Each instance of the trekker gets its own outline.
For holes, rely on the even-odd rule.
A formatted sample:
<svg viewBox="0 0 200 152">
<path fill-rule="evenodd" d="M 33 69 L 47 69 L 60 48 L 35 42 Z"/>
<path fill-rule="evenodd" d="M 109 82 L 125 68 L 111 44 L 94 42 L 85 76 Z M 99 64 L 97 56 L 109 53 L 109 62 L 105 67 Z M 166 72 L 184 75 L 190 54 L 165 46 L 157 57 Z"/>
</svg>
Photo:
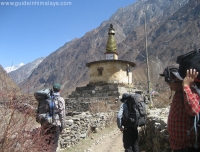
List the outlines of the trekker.
<svg viewBox="0 0 200 152">
<path fill-rule="evenodd" d="M 191 130 L 194 124 L 194 118 L 192 118 L 200 112 L 200 106 L 199 104 L 200 98 L 193 88 L 192 87 L 193 84 L 197 77 L 198 73 L 195 69 L 191 69 L 187 71 L 186 77 L 183 79 L 178 72 L 179 65 L 172 65 L 172 66 L 165 68 L 164 73 L 159 75 L 166 77 L 165 78 L 165 80 L 169 86 L 171 90 L 171 91 L 175 91 L 172 101 L 168 117 L 168 121 L 167 128 L 169 135 L 169 140 L 171 149 L 175 152 L 195 152 L 200 151 L 200 148 L 196 149 L 195 147 L 194 149 L 195 141 L 195 135 L 194 130 L 195 129 Z"/>
<path fill-rule="evenodd" d="M 126 103 L 126 98 L 130 95 L 128 94 L 123 94 L 123 98 L 122 96 L 121 102 L 123 102 L 120 107 L 120 110 L 118 112 L 117 119 L 117 123 L 118 127 L 123 134 L 123 144 L 125 151 L 126 152 L 139 152 L 138 139 L 138 133 L 137 126 L 135 127 L 130 127 L 126 125 L 122 122 L 122 119 L 123 117 L 128 118 L 128 107 Z"/>
<path fill-rule="evenodd" d="M 47 145 L 48 152 L 56 152 L 56 148 L 57 149 L 60 132 L 64 129 L 65 123 L 64 124 L 65 118 L 65 103 L 64 99 L 60 96 L 61 86 L 59 83 L 55 83 L 53 86 L 53 99 L 55 102 L 55 108 L 53 109 L 56 109 L 55 116 L 56 114 L 55 121 L 54 120 L 53 124 L 45 123 L 42 124 L 42 134 L 45 138 L 45 142 Z"/>
</svg>

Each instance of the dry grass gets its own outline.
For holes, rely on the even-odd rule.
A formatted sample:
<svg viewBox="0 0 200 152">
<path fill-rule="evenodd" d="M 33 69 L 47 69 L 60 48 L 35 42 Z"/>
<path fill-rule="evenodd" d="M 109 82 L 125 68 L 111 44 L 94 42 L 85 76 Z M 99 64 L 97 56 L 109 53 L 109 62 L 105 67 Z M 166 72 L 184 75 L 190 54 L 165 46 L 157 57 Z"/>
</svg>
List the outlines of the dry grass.
<svg viewBox="0 0 200 152">
<path fill-rule="evenodd" d="M 5 102 L 1 105 L 0 110 L 0 125 L 1 129 L 0 138 L 0 152 L 23 152 L 32 151 L 30 152 L 42 151 L 40 147 L 45 147 L 44 136 L 40 136 L 40 129 L 34 129 L 40 126 L 39 125 L 35 120 L 35 111 L 33 107 L 29 104 L 21 104 L 23 103 L 27 103 L 26 100 L 21 98 L 17 99 L 15 97 L 15 100 L 10 100 Z"/>
<path fill-rule="evenodd" d="M 1 130 L 0 135 L 0 152 L 32 152 L 45 151 L 44 148 L 46 149 L 49 147 L 45 142 L 44 138 L 47 138 L 47 136 L 41 136 L 41 129 L 36 127 L 39 127 L 39 125 L 35 120 L 35 109 L 37 105 L 37 102 L 33 96 L 29 94 L 22 94 L 20 89 L 9 84 L 11 83 L 10 79 L 9 82 L 6 74 L 0 76 L 1 89 L 0 90 L 0 126 Z"/>
<path fill-rule="evenodd" d="M 106 102 L 102 101 L 96 101 L 98 102 L 93 102 L 89 104 L 89 111 L 92 113 L 107 112 L 111 109 L 110 108 L 108 104 Z"/>
</svg>

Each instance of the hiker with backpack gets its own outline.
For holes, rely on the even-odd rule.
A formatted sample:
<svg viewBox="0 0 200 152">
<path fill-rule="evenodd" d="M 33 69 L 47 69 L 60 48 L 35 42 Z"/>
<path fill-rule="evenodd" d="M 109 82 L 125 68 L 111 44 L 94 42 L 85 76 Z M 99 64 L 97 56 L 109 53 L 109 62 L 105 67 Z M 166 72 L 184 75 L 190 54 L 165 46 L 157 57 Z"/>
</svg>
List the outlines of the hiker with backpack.
<svg viewBox="0 0 200 152">
<path fill-rule="evenodd" d="M 169 140 L 171 149 L 175 152 L 199 152 L 200 150 L 199 146 L 200 146 L 198 141 L 197 140 L 197 134 L 195 134 L 195 130 L 196 132 L 200 128 L 193 124 L 196 119 L 193 118 L 199 114 L 200 110 L 200 106 L 199 104 L 200 98 L 196 91 L 193 88 L 194 82 L 197 81 L 198 72 L 194 69 L 192 69 L 186 70 L 186 75 L 183 79 L 179 72 L 179 66 L 177 63 L 176 65 L 169 66 L 163 70 L 165 71 L 159 75 L 164 77 L 166 82 L 169 86 L 171 90 L 175 92 L 172 101 L 168 117 L 168 121 L 167 128 L 169 135 Z"/>
<path fill-rule="evenodd" d="M 122 103 L 118 112 L 117 119 L 117 123 L 118 127 L 123 134 L 123 147 L 124 145 L 125 152 L 139 152 L 138 137 L 138 126 L 142 126 L 145 125 L 145 119 L 146 109 L 143 96 L 139 94 L 130 94 L 124 93 L 122 96 L 121 101 Z"/>
<path fill-rule="evenodd" d="M 53 86 L 53 90 L 51 89 L 46 89 L 38 91 L 35 94 L 35 96 L 39 103 L 38 104 L 37 114 L 36 121 L 40 123 L 41 125 L 41 135 L 43 136 L 45 141 L 44 141 L 46 145 L 43 147 L 46 151 L 51 152 L 56 152 L 56 148 L 57 149 L 60 132 L 64 129 L 65 123 L 65 103 L 64 99 L 60 96 L 61 86 L 59 83 L 55 83 Z"/>
</svg>

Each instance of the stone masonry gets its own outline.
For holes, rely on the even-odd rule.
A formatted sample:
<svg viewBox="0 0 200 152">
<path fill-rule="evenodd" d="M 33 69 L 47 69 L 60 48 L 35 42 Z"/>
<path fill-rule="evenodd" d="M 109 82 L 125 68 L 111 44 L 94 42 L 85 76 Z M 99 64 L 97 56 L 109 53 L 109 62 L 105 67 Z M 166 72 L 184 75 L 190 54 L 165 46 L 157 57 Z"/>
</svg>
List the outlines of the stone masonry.
<svg viewBox="0 0 200 152">
<path fill-rule="evenodd" d="M 130 85 L 130 86 L 123 84 L 109 84 L 101 83 L 95 84 L 89 83 L 91 84 L 87 84 L 87 86 L 81 87 L 77 87 L 76 90 L 71 93 L 71 95 L 69 95 L 69 98 L 85 98 L 102 97 L 112 97 L 119 98 L 121 97 L 123 93 L 128 93 L 126 92 L 133 93 L 137 91 L 141 92 L 141 91 L 134 88 Z"/>
<path fill-rule="evenodd" d="M 154 109 L 148 110 L 145 128 L 140 128 L 140 134 L 141 134 L 140 138 L 140 142 L 146 145 L 147 147 L 147 151 L 150 152 L 171 152 L 171 151 L 168 139 L 167 124 L 167 119 L 169 111 L 169 108 L 164 108 L 160 109 Z"/>
<path fill-rule="evenodd" d="M 59 146 L 58 151 L 66 150 L 69 147 L 78 144 L 79 141 L 88 137 L 91 132 L 94 132 L 99 129 L 103 129 L 111 123 L 116 123 L 116 110 L 117 112 L 120 104 L 120 100 L 117 105 L 116 102 L 120 99 L 122 94 L 128 92 L 133 93 L 138 91 L 138 93 L 143 93 L 139 90 L 133 89 L 129 89 L 129 87 L 125 85 L 121 84 L 98 84 L 92 85 L 94 84 L 88 84 L 87 86 L 81 87 L 77 87 L 75 91 L 70 95 L 68 99 L 66 99 L 66 112 L 67 110 L 66 126 L 63 132 L 60 136 L 59 141 Z M 146 145 L 147 151 L 160 152 L 171 152 L 168 140 L 168 136 L 166 128 L 167 126 L 167 119 L 169 108 L 164 108 L 162 109 L 148 109 L 147 113 L 146 126 L 139 128 L 140 132 L 140 137 L 139 139 L 141 144 Z M 96 105 L 92 107 L 94 107 L 96 112 L 89 112 L 91 109 L 90 105 Z M 116 105 L 117 109 L 111 111 L 111 105 Z M 104 112 L 98 108 L 102 108 L 102 104 L 109 109 L 104 109 Z"/>
<path fill-rule="evenodd" d="M 66 119 L 66 127 L 63 132 L 60 136 L 59 142 L 59 146 L 58 151 L 66 150 L 69 147 L 78 144 L 78 142 L 82 139 L 83 139 L 87 138 L 90 132 L 94 132 L 98 129 L 103 129 L 108 125 L 112 123 L 116 123 L 116 114 L 115 112 L 105 113 L 101 112 L 101 113 L 92 114 L 89 112 L 74 112 L 72 113 L 68 113 L 68 115 Z M 144 127 L 140 127 L 139 130 L 139 141 L 140 145 L 145 145 L 148 152 L 171 152 L 171 151 L 168 140 L 167 125 L 167 119 L 169 108 L 164 108 L 160 109 L 156 109 L 148 110 L 146 122 L 146 126 Z"/>
<path fill-rule="evenodd" d="M 90 132 L 94 132 L 98 130 L 96 129 L 102 129 L 111 124 L 115 119 L 115 113 L 112 112 L 108 113 L 100 113 L 92 114 L 89 112 L 84 112 L 80 113 L 76 112 L 76 113 L 67 114 L 72 116 L 67 116 L 66 121 L 66 126 L 63 132 L 60 136 L 59 140 L 59 144 L 58 151 L 66 150 L 69 147 L 78 144 L 78 142 L 82 139 L 83 139 L 87 138 Z"/>
</svg>

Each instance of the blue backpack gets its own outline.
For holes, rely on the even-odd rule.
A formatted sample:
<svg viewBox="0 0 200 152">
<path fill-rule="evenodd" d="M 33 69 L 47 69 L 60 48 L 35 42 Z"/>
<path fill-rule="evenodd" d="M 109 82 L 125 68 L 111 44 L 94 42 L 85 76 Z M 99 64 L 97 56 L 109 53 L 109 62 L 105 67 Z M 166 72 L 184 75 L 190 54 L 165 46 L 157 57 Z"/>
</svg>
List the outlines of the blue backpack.
<svg viewBox="0 0 200 152">
<path fill-rule="evenodd" d="M 36 92 L 35 93 L 34 95 L 38 102 L 37 112 L 36 121 L 42 125 L 45 123 L 48 124 L 53 124 L 55 120 L 56 117 L 58 117 L 57 113 L 57 109 L 55 105 L 55 100 L 57 100 L 57 99 L 53 94 L 53 90 L 51 89 L 42 89 L 44 90 L 40 90 Z"/>
</svg>

